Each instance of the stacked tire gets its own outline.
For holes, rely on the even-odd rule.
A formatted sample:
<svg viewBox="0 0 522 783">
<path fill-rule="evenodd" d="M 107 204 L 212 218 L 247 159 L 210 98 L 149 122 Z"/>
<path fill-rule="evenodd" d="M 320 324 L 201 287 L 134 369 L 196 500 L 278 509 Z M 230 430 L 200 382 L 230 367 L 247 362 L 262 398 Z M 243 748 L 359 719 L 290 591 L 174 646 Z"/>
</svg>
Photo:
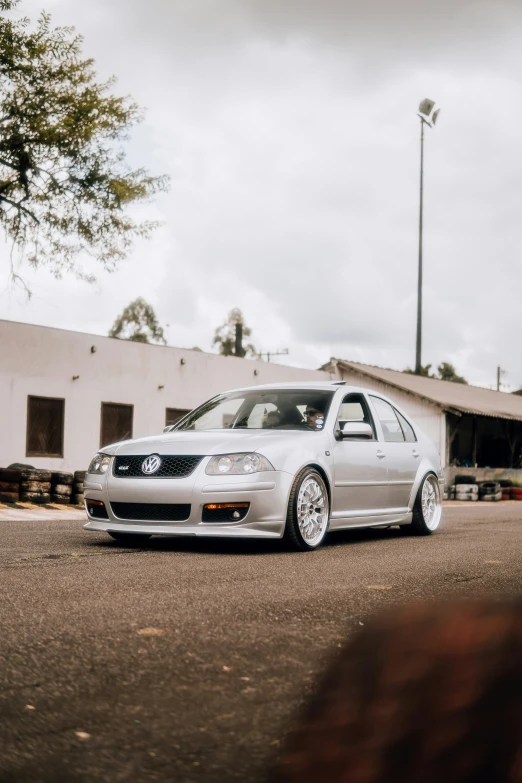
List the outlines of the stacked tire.
<svg viewBox="0 0 522 783">
<path fill-rule="evenodd" d="M 20 488 L 21 474 L 20 470 L 14 469 L 2 468 L 0 471 L 0 503 L 17 503 L 20 498 Z"/>
<path fill-rule="evenodd" d="M 48 504 L 51 499 L 51 472 L 43 469 L 39 469 L 24 467 L 20 469 L 20 494 L 19 498 L 21 502 L 30 503 L 40 505 Z"/>
<path fill-rule="evenodd" d="M 72 497 L 72 503 L 75 505 L 84 505 L 84 482 L 86 474 L 86 471 L 76 471 L 74 474 L 73 490 Z"/>
<path fill-rule="evenodd" d="M 57 472 L 53 472 L 51 476 L 51 502 L 55 504 L 65 505 L 69 505 L 71 502 L 73 483 L 73 473 Z"/>
<path fill-rule="evenodd" d="M 490 481 L 484 481 L 479 484 L 479 500 L 487 502 L 496 502 L 502 500 L 502 490 L 501 486 L 498 482 Z"/>
<path fill-rule="evenodd" d="M 457 483 L 455 486 L 455 500 L 476 502 L 479 498 L 479 488 L 477 484 L 465 483 L 466 484 Z"/>
<path fill-rule="evenodd" d="M 522 487 L 518 486 L 512 486 L 510 489 L 510 499 L 513 500 L 522 501 Z"/>
</svg>

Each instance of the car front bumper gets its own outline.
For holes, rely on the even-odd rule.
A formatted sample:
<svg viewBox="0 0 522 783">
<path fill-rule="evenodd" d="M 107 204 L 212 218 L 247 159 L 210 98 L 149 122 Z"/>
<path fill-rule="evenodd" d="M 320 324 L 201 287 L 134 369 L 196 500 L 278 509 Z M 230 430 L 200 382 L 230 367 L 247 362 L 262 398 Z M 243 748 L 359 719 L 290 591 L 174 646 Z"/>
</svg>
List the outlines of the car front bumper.
<svg viewBox="0 0 522 783">
<path fill-rule="evenodd" d="M 84 484 L 86 508 L 90 499 L 104 502 L 109 519 L 94 518 L 87 510 L 88 521 L 83 528 L 94 531 L 158 535 L 211 536 L 257 538 L 281 538 L 284 532 L 289 495 L 294 477 L 289 473 L 278 471 L 263 472 L 247 476 L 208 476 L 200 468 L 195 475 L 185 479 L 123 478 L 115 477 L 110 473 L 103 476 L 87 475 Z M 190 504 L 190 515 L 185 521 L 171 522 L 121 519 L 117 517 L 111 505 L 111 501 L 129 503 Z M 208 503 L 250 503 L 246 517 L 236 522 L 202 522 L 203 507 Z"/>
</svg>

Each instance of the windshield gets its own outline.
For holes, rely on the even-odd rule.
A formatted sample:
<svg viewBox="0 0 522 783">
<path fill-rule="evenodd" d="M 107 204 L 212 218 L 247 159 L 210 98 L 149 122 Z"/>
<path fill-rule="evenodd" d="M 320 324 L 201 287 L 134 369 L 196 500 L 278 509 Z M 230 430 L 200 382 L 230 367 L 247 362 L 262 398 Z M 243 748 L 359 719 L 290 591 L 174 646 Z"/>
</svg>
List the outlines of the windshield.
<svg viewBox="0 0 522 783">
<path fill-rule="evenodd" d="M 322 429 L 334 392 L 315 390 L 285 390 L 248 391 L 226 394 L 212 399 L 195 410 L 181 421 L 173 430 L 255 429 L 266 429 L 316 431 Z"/>
</svg>

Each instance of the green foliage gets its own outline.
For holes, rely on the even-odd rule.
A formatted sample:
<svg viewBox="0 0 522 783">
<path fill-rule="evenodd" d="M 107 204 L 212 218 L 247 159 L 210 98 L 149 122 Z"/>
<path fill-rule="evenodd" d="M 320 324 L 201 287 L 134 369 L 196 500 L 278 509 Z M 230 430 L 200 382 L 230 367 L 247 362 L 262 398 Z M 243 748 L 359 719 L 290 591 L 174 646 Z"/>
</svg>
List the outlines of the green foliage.
<svg viewBox="0 0 522 783">
<path fill-rule="evenodd" d="M 240 323 L 243 327 L 243 338 L 250 337 L 252 330 L 245 325 L 243 314 L 239 308 L 234 308 L 229 313 L 225 322 L 215 330 L 213 345 L 218 345 L 220 354 L 227 356 L 236 355 L 235 346 L 236 324 Z M 242 345 L 242 357 L 246 356 L 257 357 L 258 353 L 252 344 Z"/>
<path fill-rule="evenodd" d="M 464 384 L 468 383 L 464 377 L 458 375 L 454 367 L 451 363 L 446 362 L 442 362 L 437 368 L 438 372 L 438 376 L 440 379 L 454 382 Z"/>
<path fill-rule="evenodd" d="M 149 343 L 153 342 L 166 344 L 163 329 L 159 324 L 153 309 L 143 298 L 139 297 L 128 305 L 114 323 L 109 333 L 109 337 L 131 340 L 136 342 Z"/>
<path fill-rule="evenodd" d="M 438 375 L 430 372 L 432 365 L 430 364 L 421 367 L 420 375 L 424 377 L 436 378 L 442 380 L 465 384 L 468 384 L 465 378 L 457 374 L 453 364 L 446 362 L 442 362 L 437 368 Z M 410 374 L 416 374 L 415 371 L 410 368 L 406 368 L 403 372 Z"/>
<path fill-rule="evenodd" d="M 429 365 L 422 366 L 419 375 L 425 377 L 429 377 L 434 378 L 436 376 L 430 372 L 432 365 L 428 364 Z M 414 370 L 410 368 L 406 368 L 403 372 L 410 374 L 417 374 Z"/>
<path fill-rule="evenodd" d="M 110 271 L 125 256 L 136 237 L 149 235 L 155 225 L 152 221 L 139 222 L 128 213 L 128 206 L 145 201 L 168 185 L 165 177 L 154 178 L 142 169 L 133 170 L 127 165 L 120 143 L 127 137 L 129 129 L 141 120 L 139 107 L 128 98 L 113 96 L 114 79 L 97 83 L 93 60 L 81 57 L 82 38 L 70 27 L 52 28 L 49 14 L 43 13 L 33 27 L 28 19 L 15 19 L 9 12 L 15 9 L 20 0 L 0 0 L 0 221 L 14 246 L 34 266 L 46 263 L 57 278 L 65 271 L 74 271 L 85 278 L 77 264 L 78 255 L 86 251 Z"/>
</svg>

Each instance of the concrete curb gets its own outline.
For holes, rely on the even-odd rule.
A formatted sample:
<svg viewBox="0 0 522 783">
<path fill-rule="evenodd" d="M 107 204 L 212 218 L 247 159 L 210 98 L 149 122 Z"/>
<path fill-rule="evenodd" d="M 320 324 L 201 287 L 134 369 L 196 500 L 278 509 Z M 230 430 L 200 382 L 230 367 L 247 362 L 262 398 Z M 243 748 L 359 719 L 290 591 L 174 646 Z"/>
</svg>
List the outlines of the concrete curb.
<svg viewBox="0 0 522 783">
<path fill-rule="evenodd" d="M 13 505 L 4 504 L 0 504 L 0 521 L 23 521 L 46 520 L 77 521 L 82 521 L 87 519 L 87 515 L 83 507 L 71 507 L 55 504 L 48 504 L 43 506 L 27 503 L 18 503 Z"/>
</svg>

